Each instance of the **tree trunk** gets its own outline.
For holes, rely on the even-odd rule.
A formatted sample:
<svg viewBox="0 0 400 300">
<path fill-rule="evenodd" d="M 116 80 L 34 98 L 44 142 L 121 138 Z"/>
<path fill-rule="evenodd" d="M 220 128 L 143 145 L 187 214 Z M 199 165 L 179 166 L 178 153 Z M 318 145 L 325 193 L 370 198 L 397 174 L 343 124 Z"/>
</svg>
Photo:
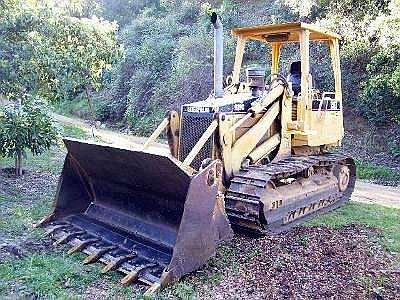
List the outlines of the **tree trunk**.
<svg viewBox="0 0 400 300">
<path fill-rule="evenodd" d="M 17 152 L 17 154 L 15 158 L 15 170 L 16 176 L 21 176 L 23 175 L 22 162 L 22 154 L 21 152 Z"/>
<path fill-rule="evenodd" d="M 94 112 L 92 99 L 89 92 L 89 89 L 87 85 L 85 85 L 85 91 L 88 102 L 89 110 L 90 108 L 91 118 L 91 126 L 92 136 L 95 137 L 94 131 L 95 123 L 95 114 Z"/>
</svg>

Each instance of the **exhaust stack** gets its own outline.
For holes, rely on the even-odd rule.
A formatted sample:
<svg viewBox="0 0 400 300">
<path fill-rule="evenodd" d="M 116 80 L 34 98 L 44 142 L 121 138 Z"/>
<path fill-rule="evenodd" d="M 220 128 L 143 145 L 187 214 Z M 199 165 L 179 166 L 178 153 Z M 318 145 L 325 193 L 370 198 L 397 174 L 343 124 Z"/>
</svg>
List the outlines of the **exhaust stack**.
<svg viewBox="0 0 400 300">
<path fill-rule="evenodd" d="M 223 26 L 220 18 L 214 11 L 211 16 L 211 22 L 214 27 L 214 94 L 215 98 L 223 98 Z"/>
</svg>

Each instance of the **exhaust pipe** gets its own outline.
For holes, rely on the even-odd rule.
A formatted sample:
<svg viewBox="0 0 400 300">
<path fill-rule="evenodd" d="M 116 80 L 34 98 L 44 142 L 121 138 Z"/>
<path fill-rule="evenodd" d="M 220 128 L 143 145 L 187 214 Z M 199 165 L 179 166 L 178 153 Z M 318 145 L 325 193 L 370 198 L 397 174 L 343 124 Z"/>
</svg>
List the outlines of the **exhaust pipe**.
<svg viewBox="0 0 400 300">
<path fill-rule="evenodd" d="M 211 22 L 214 27 L 214 98 L 223 98 L 223 26 L 220 18 L 214 11 L 211 16 Z"/>
</svg>

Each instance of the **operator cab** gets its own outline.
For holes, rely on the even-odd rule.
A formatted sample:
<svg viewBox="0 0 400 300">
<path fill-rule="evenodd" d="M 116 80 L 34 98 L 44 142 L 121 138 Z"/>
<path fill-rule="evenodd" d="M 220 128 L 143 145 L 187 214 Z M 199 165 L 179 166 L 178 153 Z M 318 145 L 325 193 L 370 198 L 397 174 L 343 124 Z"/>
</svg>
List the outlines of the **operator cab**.
<svg viewBox="0 0 400 300">
<path fill-rule="evenodd" d="M 293 136 L 291 143 L 294 147 L 326 145 L 339 145 L 344 134 L 343 121 L 341 78 L 339 48 L 340 36 L 328 30 L 306 23 L 286 23 L 282 24 L 270 24 L 241 28 L 232 29 L 232 33 L 237 39 L 236 52 L 232 75 L 230 75 L 228 85 L 225 89 L 224 96 L 250 93 L 261 98 L 269 92 L 269 87 L 252 87 L 247 76 L 247 82 L 241 82 L 240 77 L 243 58 L 247 44 L 252 41 L 268 45 L 271 50 L 270 76 L 266 74 L 271 79 L 270 88 L 275 80 L 288 85 L 291 110 L 291 121 L 287 123 L 288 130 Z M 327 45 L 331 62 L 331 72 L 334 82 L 333 89 L 321 91 L 315 88 L 310 63 L 310 43 L 318 43 Z M 291 62 L 290 67 L 282 67 L 285 60 L 281 59 L 282 49 L 287 45 L 299 45 L 299 61 L 295 60 Z M 279 74 L 279 70 L 286 69 L 283 74 Z"/>
<path fill-rule="evenodd" d="M 283 46 L 290 44 L 298 44 L 300 49 L 300 61 L 292 61 L 288 73 L 280 75 L 282 79 L 284 77 L 291 87 L 294 102 L 298 101 L 302 103 L 299 109 L 304 110 L 308 107 L 312 107 L 312 111 L 317 111 L 320 115 L 325 111 L 341 111 L 342 104 L 341 81 L 339 54 L 339 42 L 340 36 L 334 33 L 310 24 L 302 23 L 285 23 L 283 24 L 272 24 L 241 28 L 236 28 L 232 30 L 232 34 L 238 38 L 236 50 L 235 62 L 232 74 L 229 78 L 229 83 L 225 91 L 235 94 L 246 92 L 253 92 L 254 88 L 249 84 L 248 75 L 246 83 L 240 82 L 240 72 L 246 45 L 250 41 L 255 41 L 267 44 L 271 47 L 271 79 L 276 78 L 280 68 L 280 58 Z M 319 91 L 313 85 L 313 78 L 311 74 L 310 59 L 310 42 L 315 42 L 326 43 L 329 49 L 331 59 L 334 82 L 334 91 Z M 299 112 L 297 121 L 301 122 L 305 122 L 306 112 Z M 261 97 L 260 92 L 261 88 L 257 87 L 257 95 Z"/>
</svg>

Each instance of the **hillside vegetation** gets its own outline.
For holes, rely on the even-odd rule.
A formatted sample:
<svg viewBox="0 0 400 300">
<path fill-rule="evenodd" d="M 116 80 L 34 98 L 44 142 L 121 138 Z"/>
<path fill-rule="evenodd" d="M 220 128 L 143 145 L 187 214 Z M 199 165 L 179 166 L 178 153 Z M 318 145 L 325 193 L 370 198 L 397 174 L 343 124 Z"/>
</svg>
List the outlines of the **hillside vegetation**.
<svg viewBox="0 0 400 300">
<path fill-rule="evenodd" d="M 0 5 L 4 13 L 0 18 L 0 77 L 2 81 L 0 92 L 3 98 L 16 99 L 27 93 L 38 94 L 54 104 L 59 112 L 97 120 L 128 129 L 134 134 L 147 135 L 156 127 L 168 109 L 178 109 L 181 104 L 204 99 L 212 92 L 213 32 L 208 15 L 215 10 L 222 18 L 224 26 L 224 75 L 228 76 L 232 71 L 236 42 L 229 32 L 232 28 L 258 24 L 302 21 L 316 24 L 341 34 L 341 57 L 344 106 L 348 120 L 362 120 L 363 127 L 347 134 L 345 146 L 355 153 L 361 150 L 351 146 L 361 144 L 368 160 L 373 157 L 377 164 L 400 156 L 400 0 L 307 0 L 299 2 L 291 0 L 249 1 L 224 0 L 220 1 L 167 0 L 125 1 L 100 0 L 42 1 L 4 0 Z M 322 90 L 333 90 L 332 68 L 326 45 L 316 43 L 311 46 L 311 67 L 316 87 Z M 248 43 L 243 68 L 255 63 L 264 65 L 269 73 L 270 59 L 268 46 L 257 43 Z M 299 59 L 299 49 L 294 46 L 284 48 L 281 57 L 281 73 L 287 75 L 289 63 Z M 375 159 L 379 153 L 384 153 L 385 158 Z"/>
<path fill-rule="evenodd" d="M 204 98 L 212 89 L 212 28 L 209 21 L 209 13 L 215 11 L 222 16 L 225 30 L 225 49 L 224 74 L 229 75 L 232 70 L 235 42 L 230 33 L 231 28 L 258 24 L 302 21 L 317 24 L 342 34 L 341 49 L 344 94 L 347 106 L 355 107 L 369 119 L 378 123 L 399 122 L 400 68 L 400 20 L 400 4 L 398 0 L 335 0 L 307 0 L 300 2 L 290 0 L 252 1 L 199 1 L 181 0 L 113 1 L 109 0 L 39 1 L 8 0 L 2 2 L 2 12 L 8 12 L 0 17 L 1 43 L 3 50 L 0 54 L 3 84 L 0 91 L 7 97 L 18 97 L 18 89 L 27 92 L 53 92 L 53 100 L 73 101 L 83 92 L 82 79 L 93 79 L 87 83 L 102 91 L 97 97 L 97 114 L 104 119 L 125 119 L 133 126 L 138 125 L 138 118 L 165 108 Z M 317 87 L 328 88 L 332 85 L 327 49 L 321 44 L 312 48 L 312 67 Z M 255 62 L 269 66 L 268 48 L 256 43 L 248 45 L 244 66 Z M 282 54 L 282 73 L 287 73 L 287 64 L 298 58 L 298 51 L 293 47 Z M 86 72 L 73 72 L 86 65 L 96 71 L 94 76 L 87 74 L 78 80 L 71 75 Z M 97 61 L 83 60 L 85 51 L 96 55 Z M 122 55 L 113 40 L 113 34 L 123 46 Z M 35 64 L 41 74 L 28 74 Z M 25 72 L 21 74 L 11 71 L 12 67 Z M 46 82 L 37 82 L 48 78 L 50 74 L 54 78 Z M 14 78 L 13 86 L 7 85 Z M 47 82 L 47 91 L 43 88 Z"/>
<path fill-rule="evenodd" d="M 341 51 L 345 105 L 353 108 L 372 122 L 380 124 L 399 121 L 399 87 L 400 73 L 398 20 L 400 9 L 398 1 L 308 1 L 275 0 L 271 1 L 160 1 L 148 2 L 140 11 L 125 18 L 126 25 L 120 27 L 119 38 L 125 48 L 125 57 L 115 65 L 109 81 L 98 98 L 97 107 L 98 116 L 104 120 L 115 119 L 125 119 L 132 128 L 139 133 L 148 132 L 154 124 L 151 120 L 162 116 L 165 108 L 175 108 L 183 103 L 203 99 L 212 91 L 212 28 L 209 22 L 208 13 L 215 10 L 222 16 L 225 30 L 225 51 L 224 72 L 227 77 L 232 71 L 235 41 L 230 34 L 231 28 L 264 23 L 275 23 L 297 21 L 316 23 L 342 34 Z M 312 68 L 318 88 L 332 88 L 332 76 L 326 46 L 317 44 L 312 47 Z M 268 48 L 255 43 L 248 46 L 244 66 L 257 62 L 269 66 Z M 282 53 L 282 73 L 287 74 L 288 63 L 298 58 L 298 50 L 294 48 Z M 107 12 L 107 18 L 118 18 Z"/>
</svg>

